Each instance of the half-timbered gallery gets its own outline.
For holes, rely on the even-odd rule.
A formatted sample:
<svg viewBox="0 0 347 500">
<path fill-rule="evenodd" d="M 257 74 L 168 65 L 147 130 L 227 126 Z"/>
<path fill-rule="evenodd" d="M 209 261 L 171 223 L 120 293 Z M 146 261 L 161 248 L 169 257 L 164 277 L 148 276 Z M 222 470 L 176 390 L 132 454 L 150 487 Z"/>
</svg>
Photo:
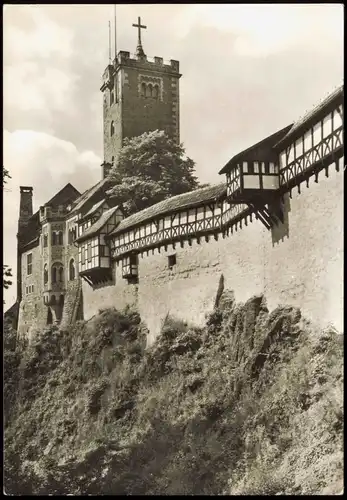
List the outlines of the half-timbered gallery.
<svg viewBox="0 0 347 500">
<path fill-rule="evenodd" d="M 101 180 L 81 195 L 70 183 L 33 214 L 33 187 L 21 186 L 20 214 L 18 225 L 18 284 L 17 291 L 19 307 L 18 332 L 30 335 L 30 329 L 55 322 L 63 326 L 80 318 L 89 319 L 102 308 L 131 306 L 137 309 L 149 330 L 149 342 L 158 335 L 164 318 L 171 314 L 194 324 L 203 324 L 207 313 L 213 309 L 220 283 L 234 292 L 236 301 L 246 300 L 254 293 L 265 294 L 270 308 L 282 303 L 300 307 L 306 317 L 321 324 L 331 324 L 342 330 L 343 206 L 343 87 L 339 88 L 298 121 L 285 127 L 235 155 L 224 165 L 214 165 L 221 183 L 172 197 L 128 217 L 117 200 L 107 195 L 111 182 L 108 176 L 125 137 L 132 137 L 156 129 L 163 130 L 179 144 L 179 61 L 165 63 L 161 57 L 148 58 L 140 44 L 135 55 L 121 50 L 105 70 L 102 84 L 104 127 L 104 160 L 101 166 Z M 130 117 L 132 108 L 137 108 L 138 118 Z"/>
</svg>

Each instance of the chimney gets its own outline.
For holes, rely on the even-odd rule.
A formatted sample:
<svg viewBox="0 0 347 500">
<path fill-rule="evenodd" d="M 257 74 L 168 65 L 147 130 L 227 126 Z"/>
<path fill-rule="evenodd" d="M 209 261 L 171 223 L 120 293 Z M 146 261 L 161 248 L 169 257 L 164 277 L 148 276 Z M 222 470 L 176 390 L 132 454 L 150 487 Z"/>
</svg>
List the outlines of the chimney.
<svg viewBox="0 0 347 500">
<path fill-rule="evenodd" d="M 25 186 L 20 186 L 20 205 L 18 225 L 18 233 L 24 227 L 25 227 L 29 219 L 33 214 L 33 204 L 32 200 L 33 194 L 33 188 Z"/>
</svg>

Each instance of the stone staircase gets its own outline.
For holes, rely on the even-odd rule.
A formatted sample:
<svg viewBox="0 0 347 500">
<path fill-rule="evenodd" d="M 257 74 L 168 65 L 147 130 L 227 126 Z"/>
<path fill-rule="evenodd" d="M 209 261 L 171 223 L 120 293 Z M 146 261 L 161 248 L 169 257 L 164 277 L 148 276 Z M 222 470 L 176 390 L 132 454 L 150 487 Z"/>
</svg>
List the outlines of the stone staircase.
<svg viewBox="0 0 347 500">
<path fill-rule="evenodd" d="M 65 298 L 64 308 L 60 325 L 63 329 L 64 328 L 72 324 L 76 321 L 79 310 L 81 304 L 82 294 L 82 283 L 80 278 L 79 278 L 68 283 Z"/>
</svg>

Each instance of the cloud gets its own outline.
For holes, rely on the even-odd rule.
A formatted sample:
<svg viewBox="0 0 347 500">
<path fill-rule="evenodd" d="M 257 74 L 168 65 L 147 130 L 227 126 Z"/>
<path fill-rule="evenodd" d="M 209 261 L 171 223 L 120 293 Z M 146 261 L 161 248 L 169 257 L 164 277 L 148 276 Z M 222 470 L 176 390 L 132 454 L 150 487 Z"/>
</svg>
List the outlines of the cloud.
<svg viewBox="0 0 347 500">
<path fill-rule="evenodd" d="M 19 208 L 19 185 L 34 186 L 33 199 L 35 212 L 39 207 L 45 203 L 59 190 L 70 181 L 81 193 L 99 180 L 101 175 L 101 159 L 92 151 L 80 151 L 70 142 L 64 141 L 45 133 L 28 130 L 18 130 L 12 133 L 4 130 L 4 165 L 9 171 L 11 176 L 4 193 L 4 262 L 11 267 L 16 275 L 16 257 L 15 246 Z M 5 301 L 9 307 L 15 294 L 15 288 L 13 285 L 10 290 L 5 292 Z"/>
</svg>

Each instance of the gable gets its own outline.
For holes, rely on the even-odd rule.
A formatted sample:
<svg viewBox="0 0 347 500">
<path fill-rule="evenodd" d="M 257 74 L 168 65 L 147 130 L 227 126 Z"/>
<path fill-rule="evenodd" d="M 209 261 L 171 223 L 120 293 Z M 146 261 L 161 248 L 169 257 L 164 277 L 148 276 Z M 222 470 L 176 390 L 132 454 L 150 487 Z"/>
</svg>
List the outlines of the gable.
<svg viewBox="0 0 347 500">
<path fill-rule="evenodd" d="M 52 208 L 56 208 L 61 205 L 67 205 L 73 202 L 79 197 L 82 195 L 73 186 L 69 183 L 65 186 L 48 201 L 45 205 L 48 205 L 52 207 Z"/>
</svg>

